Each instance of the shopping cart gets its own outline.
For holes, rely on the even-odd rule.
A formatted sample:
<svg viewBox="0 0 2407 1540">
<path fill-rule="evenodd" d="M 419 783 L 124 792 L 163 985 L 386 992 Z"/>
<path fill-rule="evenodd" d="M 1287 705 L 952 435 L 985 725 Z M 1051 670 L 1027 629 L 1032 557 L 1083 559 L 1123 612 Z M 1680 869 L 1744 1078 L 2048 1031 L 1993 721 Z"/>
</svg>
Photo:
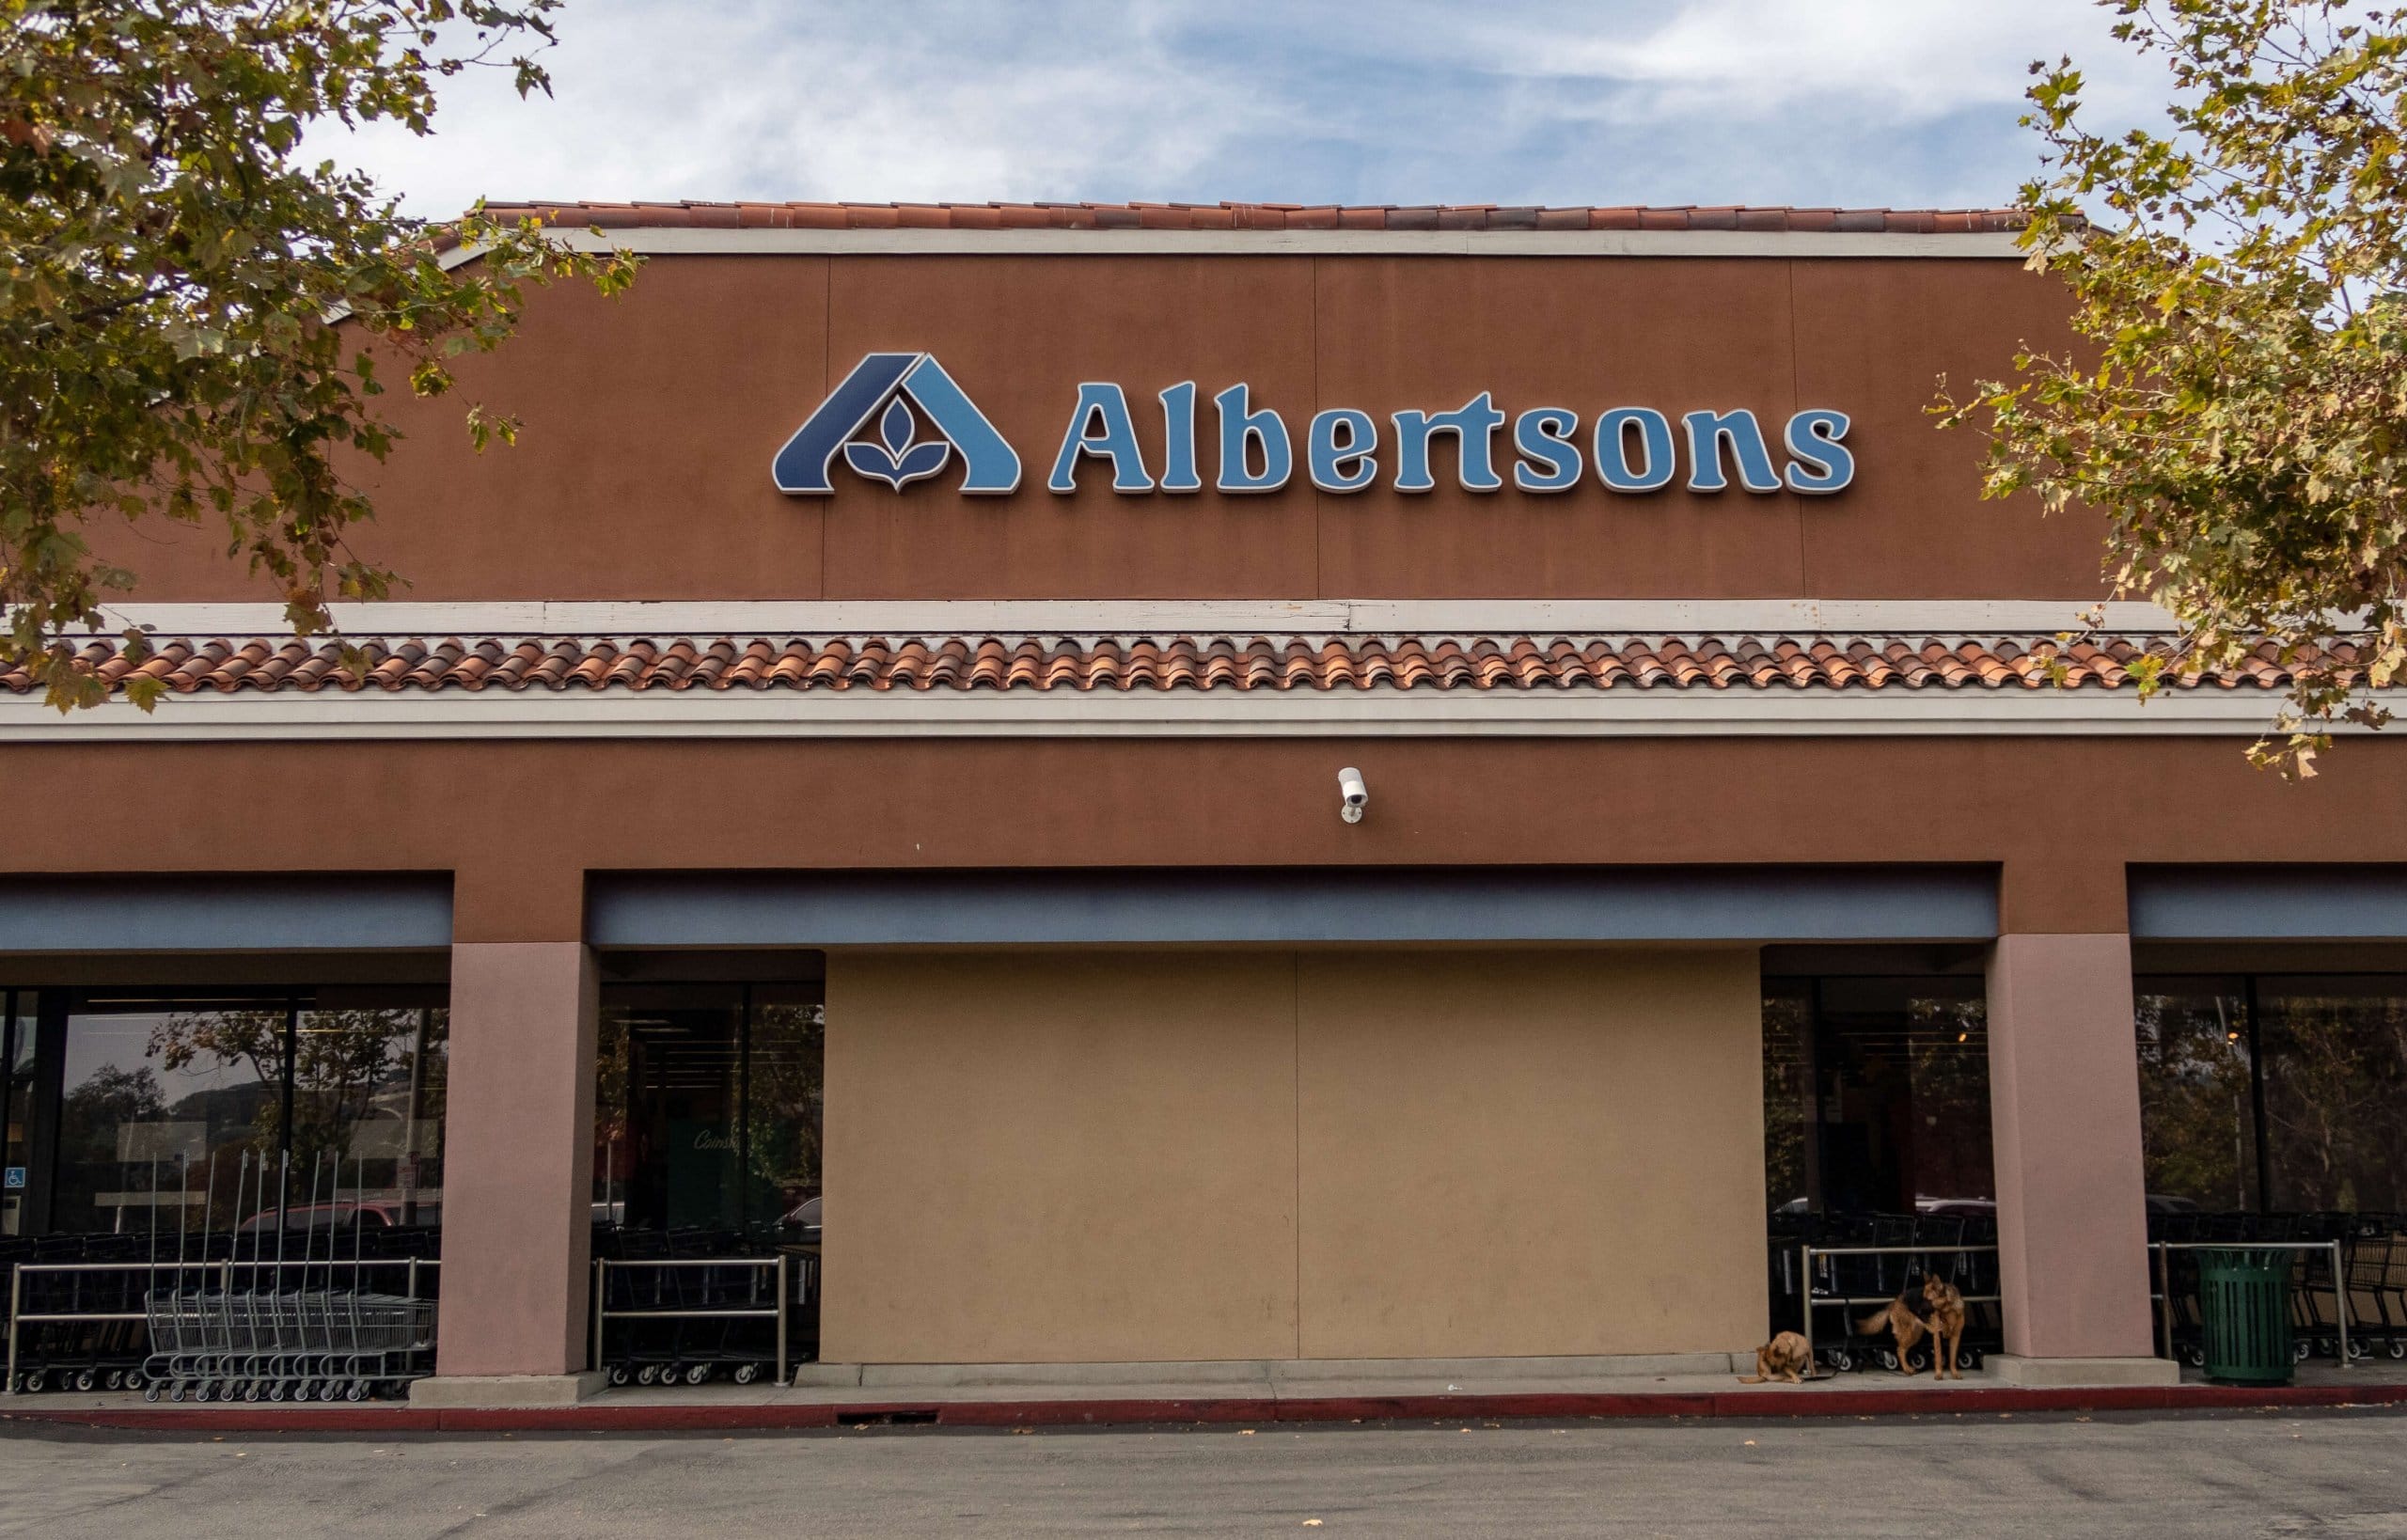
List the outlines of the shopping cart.
<svg viewBox="0 0 2407 1540">
<path fill-rule="evenodd" d="M 759 1255 L 748 1237 L 696 1229 L 662 1234 L 605 1230 L 595 1234 L 593 1360 L 613 1385 L 701 1384 L 723 1372 L 739 1386 L 772 1373 L 782 1383 L 788 1361 L 788 1330 L 796 1275 L 786 1254 Z"/>
<path fill-rule="evenodd" d="M 244 1153 L 237 1171 L 235 1211 L 243 1212 L 245 1183 L 260 1215 L 275 1215 L 275 1257 L 266 1256 L 265 1228 L 253 1229 L 246 1260 L 237 1233 L 231 1257 L 211 1262 L 205 1203 L 200 1263 L 187 1265 L 181 1235 L 171 1287 L 150 1289 L 145 1302 L 152 1352 L 144 1367 L 146 1398 L 177 1401 L 353 1401 L 395 1392 L 432 1371 L 436 1322 L 436 1301 L 369 1288 L 369 1273 L 393 1265 L 365 1258 L 357 1212 L 361 1184 L 355 1180 L 351 1260 L 337 1259 L 336 1221 L 340 1210 L 339 1160 L 322 1156 L 313 1166 L 311 1202 L 298 1262 L 288 1256 L 289 1238 L 281 1205 L 290 1157 L 278 1160 L 278 1207 L 264 1203 L 269 1161 Z M 315 1217 L 325 1214 L 324 1256 L 320 1258 Z M 332 1173 L 331 1202 L 319 1204 L 320 1188 Z M 213 1197 L 214 1161 L 204 1188 Z"/>
</svg>

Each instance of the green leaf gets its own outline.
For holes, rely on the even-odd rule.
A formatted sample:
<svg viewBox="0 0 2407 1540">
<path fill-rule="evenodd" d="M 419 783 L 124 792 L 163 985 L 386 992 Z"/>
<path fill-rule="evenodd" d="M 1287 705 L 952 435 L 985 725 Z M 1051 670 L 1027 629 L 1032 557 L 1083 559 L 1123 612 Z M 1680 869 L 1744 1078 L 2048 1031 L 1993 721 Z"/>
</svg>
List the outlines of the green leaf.
<svg viewBox="0 0 2407 1540">
<path fill-rule="evenodd" d="M 349 487 L 344 456 L 384 457 L 398 435 L 380 407 L 389 373 L 432 395 L 450 385 L 445 360 L 499 346 L 514 329 L 526 285 L 565 280 L 617 293 L 637 269 L 630 256 L 570 252 L 475 212 L 445 228 L 408 216 L 369 177 L 295 156 L 310 127 L 393 123 L 426 132 L 438 81 L 476 70 L 505 71 L 525 87 L 549 85 L 534 56 L 551 44 L 558 0 L 351 0 L 329 6 L 251 0 L 105 5 L 0 0 L 0 598 L 9 608 L 0 664 L 24 667 L 61 710 L 101 703 L 119 672 L 59 643 L 66 628 L 96 624 L 101 595 L 132 589 L 134 574 L 99 560 L 79 532 L 88 526 L 165 519 L 206 525 L 283 603 L 297 633 L 326 625 L 325 596 L 381 597 L 398 576 L 346 556 L 345 536 L 374 506 Z M 444 270 L 437 254 L 453 240 L 492 241 L 506 259 Z M 165 697 L 157 682 L 128 675 L 119 689 L 145 711 Z M 468 412 L 472 435 L 511 442 L 511 420 Z M 120 637 L 116 662 L 138 663 L 148 642 Z"/>
</svg>

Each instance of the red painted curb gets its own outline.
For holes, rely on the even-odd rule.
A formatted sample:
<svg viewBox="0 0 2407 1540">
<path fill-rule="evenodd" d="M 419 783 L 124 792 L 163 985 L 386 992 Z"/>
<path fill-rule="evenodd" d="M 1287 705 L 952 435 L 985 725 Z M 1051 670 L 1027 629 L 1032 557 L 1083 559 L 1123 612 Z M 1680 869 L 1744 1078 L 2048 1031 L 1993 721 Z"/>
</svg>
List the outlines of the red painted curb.
<svg viewBox="0 0 2407 1540">
<path fill-rule="evenodd" d="M 45 1422 L 156 1432 L 213 1433 L 313 1433 L 677 1432 L 799 1429 L 930 1423 L 956 1427 L 1090 1426 L 1155 1423 L 1299 1423 L 1370 1421 L 1468 1421 L 1507 1419 L 1764 1418 L 2308 1408 L 2407 1404 L 2407 1382 L 2370 1385 L 2256 1388 L 2203 1385 L 2167 1387 L 1835 1390 L 1786 1396 L 1775 1391 L 1463 1394 L 1311 1397 L 1280 1401 L 1251 1396 L 1162 1399 L 996 1400 L 980 1402 L 871 1401 L 835 1405 L 613 1405 L 606 1401 L 562 1407 L 433 1408 L 402 1405 L 375 1406 L 157 1406 L 55 1409 L 27 1405 L 0 1411 L 0 1422 Z"/>
<path fill-rule="evenodd" d="M 1155 1422 L 1231 1423 L 1274 1422 L 1281 1420 L 1282 1404 L 1265 1397 L 1218 1397 L 1173 1400 L 1124 1399 L 933 1404 L 842 1408 L 842 1422 L 931 1421 L 947 1426 L 1050 1426 Z"/>
</svg>

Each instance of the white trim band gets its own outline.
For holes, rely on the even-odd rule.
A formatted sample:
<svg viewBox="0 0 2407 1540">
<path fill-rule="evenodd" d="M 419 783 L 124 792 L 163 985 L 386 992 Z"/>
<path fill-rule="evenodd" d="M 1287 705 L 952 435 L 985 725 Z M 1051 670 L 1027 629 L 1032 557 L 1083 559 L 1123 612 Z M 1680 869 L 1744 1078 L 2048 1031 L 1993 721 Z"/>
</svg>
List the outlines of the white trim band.
<svg viewBox="0 0 2407 1540">
<path fill-rule="evenodd" d="M 2079 629 L 2091 601 L 2070 599 L 2028 601 L 1906 600 L 1251 600 L 638 602 L 396 602 L 332 605 L 338 625 L 354 636 L 1161 636 L 1166 635 L 1463 636 L 1650 635 L 2048 636 Z M 106 606 L 113 628 L 144 627 L 162 636 L 289 636 L 282 605 L 271 604 L 130 604 Z M 2105 605 L 2105 630 L 2117 635 L 2170 633 L 2170 615 L 2151 604 L 2123 603 Z"/>
<path fill-rule="evenodd" d="M 212 692 L 170 697 L 149 716 L 120 701 L 63 715 L 32 697 L 0 699 L 0 743 L 448 739 L 651 738 L 1443 736 L 2009 736 L 2258 735 L 2269 729 L 2283 699 L 2277 690 L 2203 688 L 2164 694 L 2143 706 L 2132 690 L 2026 688 L 1411 690 L 1384 686 L 1368 689 L 1159 691 L 665 689 Z"/>
<path fill-rule="evenodd" d="M 1191 230 L 1060 228 L 746 228 L 676 226 L 604 228 L 597 234 L 574 222 L 577 211 L 564 210 L 550 235 L 567 248 L 589 252 L 624 251 L 646 255 L 938 255 L 1412 256 L 1974 259 L 2025 260 L 2012 232 L 1959 233 L 1691 230 Z"/>
</svg>

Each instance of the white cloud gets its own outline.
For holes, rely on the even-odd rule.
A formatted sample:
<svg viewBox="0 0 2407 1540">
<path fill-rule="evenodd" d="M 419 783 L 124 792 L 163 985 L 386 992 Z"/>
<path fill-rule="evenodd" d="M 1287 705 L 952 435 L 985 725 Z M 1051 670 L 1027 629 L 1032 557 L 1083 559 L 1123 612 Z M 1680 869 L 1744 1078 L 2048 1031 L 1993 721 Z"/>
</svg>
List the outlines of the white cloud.
<svg viewBox="0 0 2407 1540">
<path fill-rule="evenodd" d="M 1761 118 L 1802 102 L 1839 97 L 1886 117 L 1914 120 L 2021 98 L 2031 60 L 2073 50 L 2110 68 L 2126 57 L 2108 38 L 2109 17 L 2091 0 L 1694 0 L 1650 27 L 1589 9 L 1587 23 L 1573 32 L 1483 25 L 1479 41 L 1502 67 L 1537 76 L 1589 79 L 1651 88 L 1644 99 L 1660 109 L 1681 114 L 1708 109 Z"/>
<path fill-rule="evenodd" d="M 1248 4 L 1241 0 L 574 0 L 560 17 L 563 46 L 546 56 L 558 98 L 519 102 L 497 73 L 453 84 L 428 140 L 385 126 L 311 146 L 367 167 L 429 216 L 451 212 L 474 198 L 1063 199 L 1125 196 L 1338 200 L 1953 202 L 2003 197 L 2029 169 L 2033 146 L 2012 127 L 2029 60 L 2075 52 L 2108 112 L 2138 112 L 2159 88 L 2153 69 L 2104 37 L 2109 18 L 2087 0 L 1319 0 Z"/>
<path fill-rule="evenodd" d="M 690 0 L 671 8 L 637 0 L 581 0 L 561 18 L 562 46 L 543 56 L 556 97 L 521 102 L 497 74 L 466 79 L 448 86 L 431 139 L 386 125 L 311 147 L 367 166 L 425 213 L 449 212 L 473 197 L 963 199 L 1058 197 L 1107 168 L 1119 180 L 1179 181 L 1235 133 L 1276 121 L 1281 109 L 1237 75 L 1196 69 L 1176 55 L 1142 7 L 1073 8 L 1004 6 L 784 5 L 741 0 Z"/>
</svg>

